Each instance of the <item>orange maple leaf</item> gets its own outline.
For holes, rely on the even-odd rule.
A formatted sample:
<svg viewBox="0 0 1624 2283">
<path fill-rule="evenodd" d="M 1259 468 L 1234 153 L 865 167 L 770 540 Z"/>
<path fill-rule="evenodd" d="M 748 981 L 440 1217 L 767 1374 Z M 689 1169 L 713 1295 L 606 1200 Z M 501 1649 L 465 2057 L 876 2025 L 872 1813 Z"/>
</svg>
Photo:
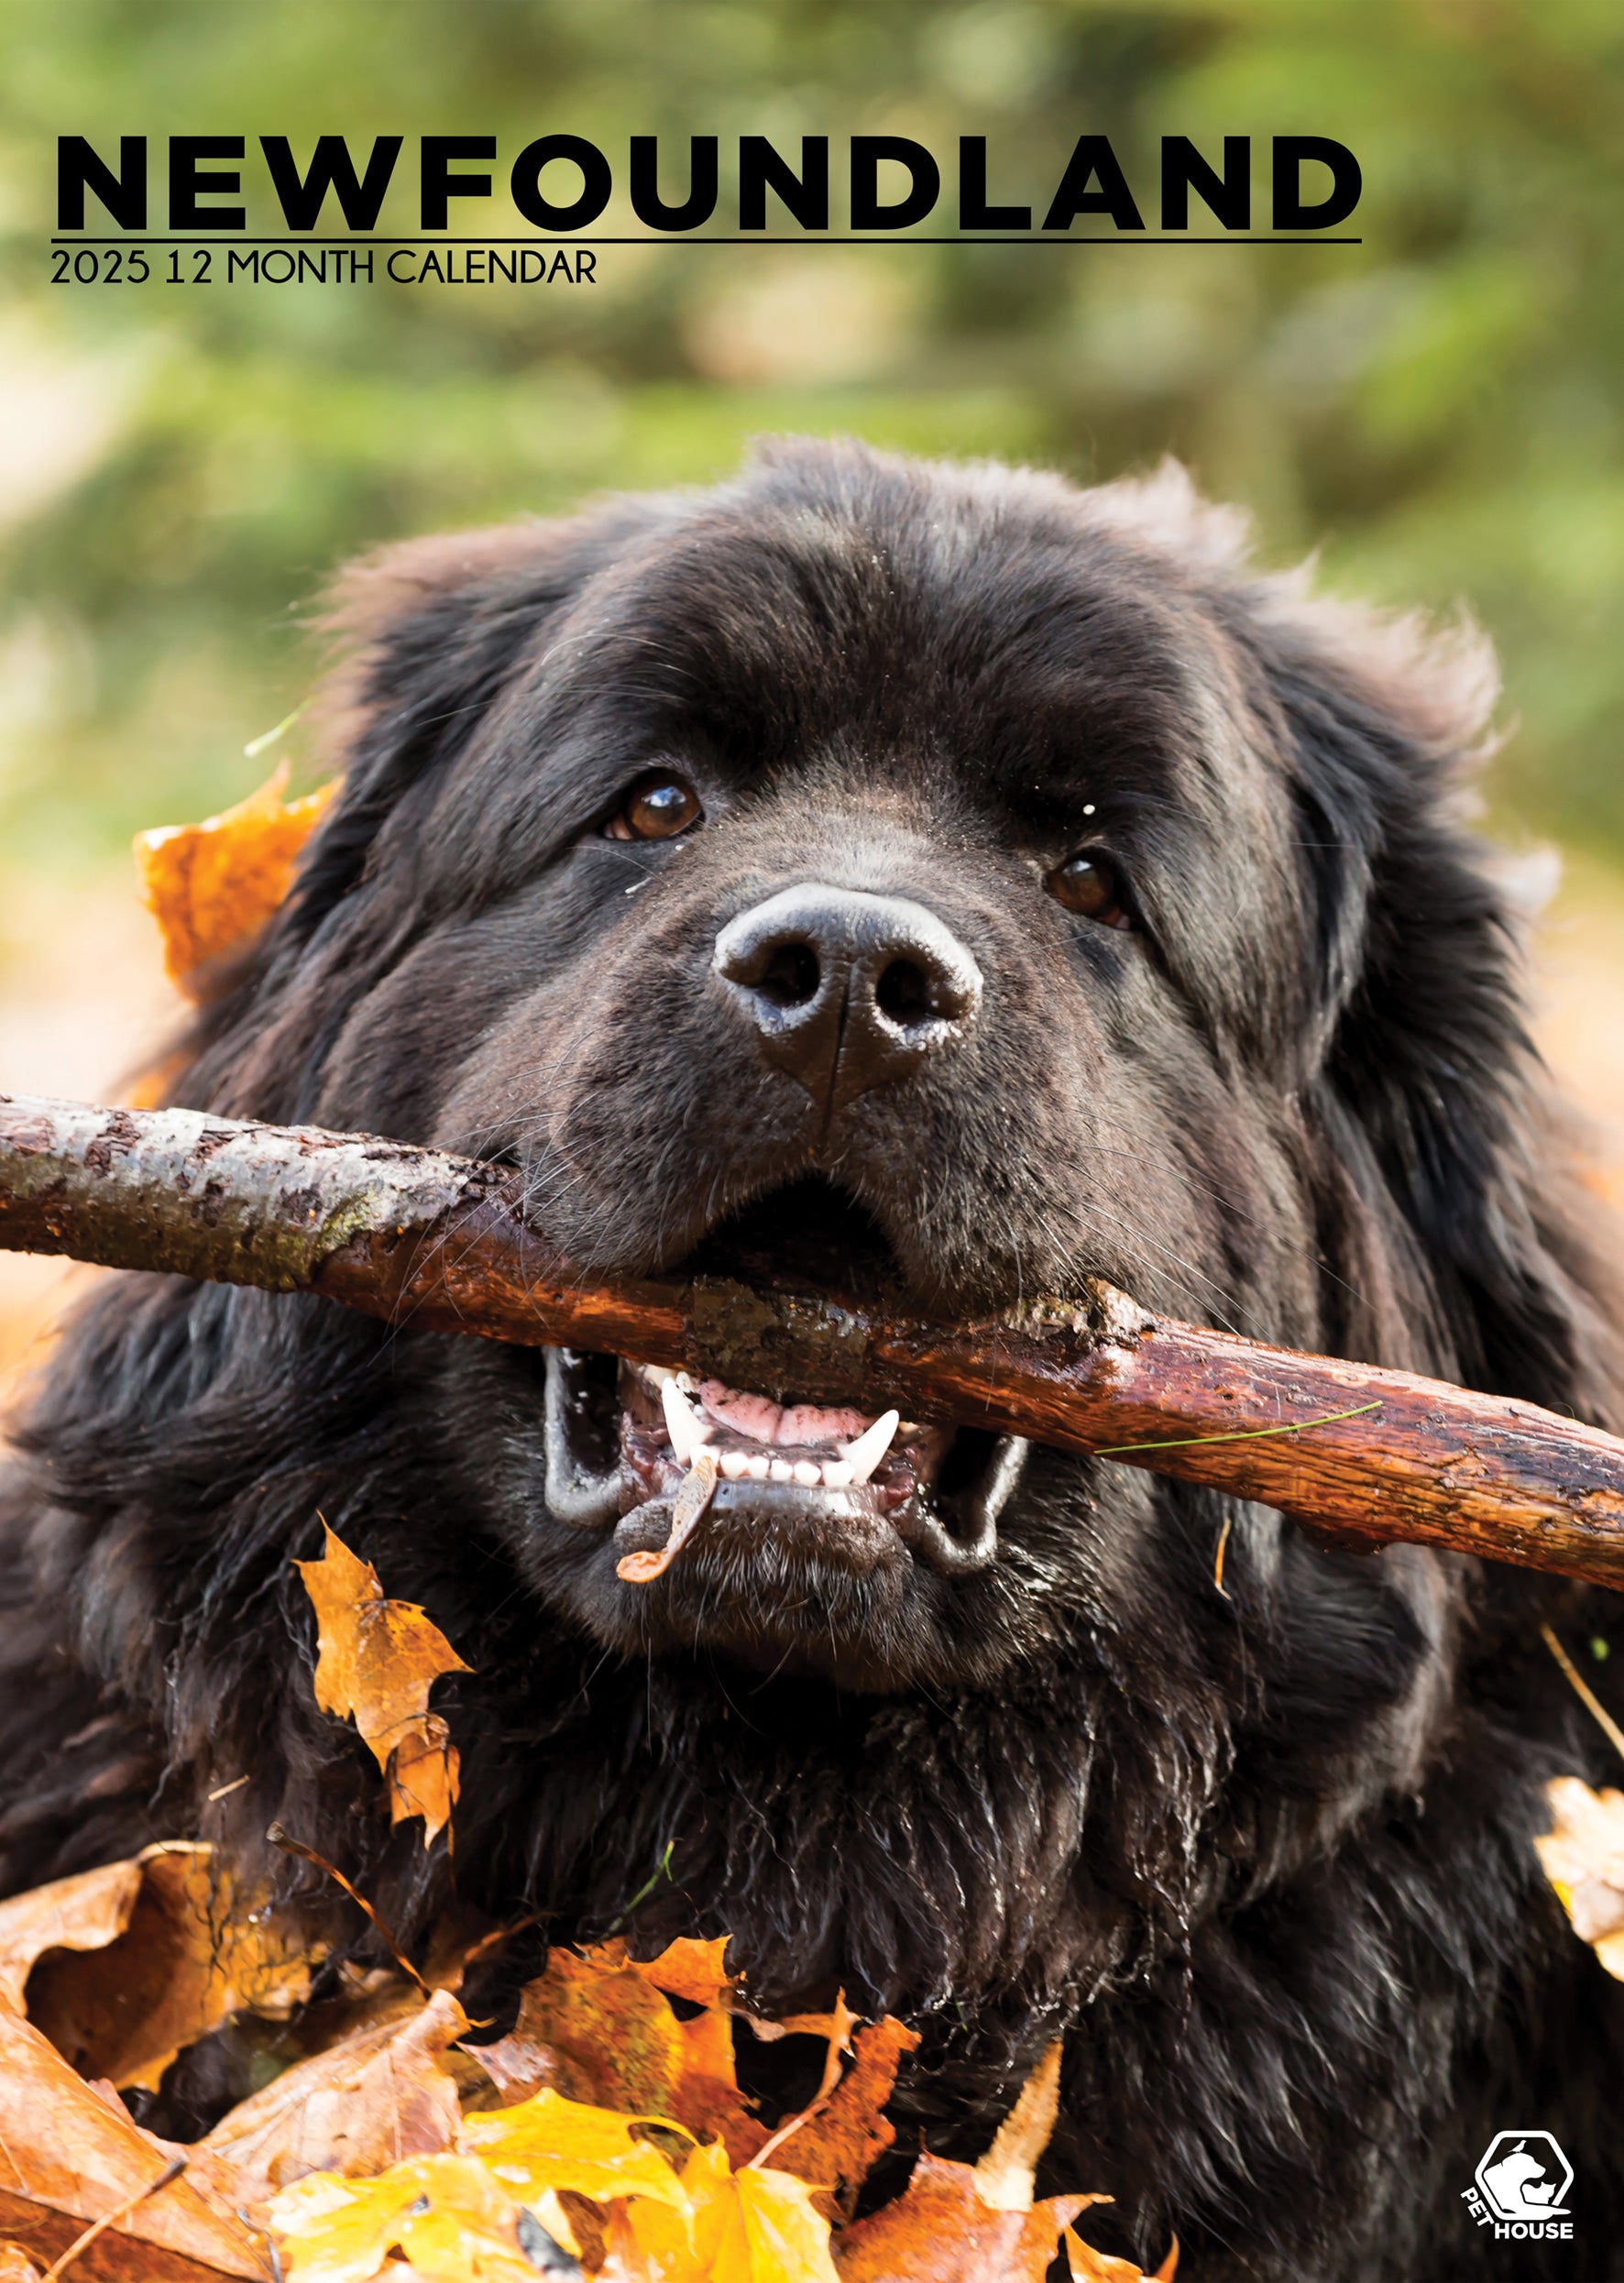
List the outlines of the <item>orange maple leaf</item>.
<svg viewBox="0 0 1624 2283">
<path fill-rule="evenodd" d="M 735 2078 L 730 2014 L 715 2005 L 680 2021 L 655 1977 L 683 1980 L 692 1990 L 705 1985 L 704 1945 L 673 1946 L 682 1952 L 640 1967 L 627 1961 L 623 1945 L 614 1941 L 579 1954 L 561 1947 L 550 1950 L 545 1971 L 524 1987 L 514 2030 L 496 2045 L 474 2048 L 477 2058 L 503 2090 L 529 2089 L 562 2078 L 564 2090 L 611 2110 L 670 2117 L 692 2134 L 721 2137 L 733 2162 L 746 2162 L 766 2141 L 766 2130 L 750 2113 Z"/>
<path fill-rule="evenodd" d="M 352 1553 L 324 1521 L 325 1550 L 322 1560 L 296 1564 L 317 1613 L 319 1650 L 313 1689 L 320 1707 L 340 1718 L 351 1717 L 390 1783 L 391 1822 L 422 1817 L 425 1848 L 448 1821 L 458 1792 L 459 1758 L 443 1717 L 428 1710 L 428 1694 L 436 1678 L 470 1670 L 419 1605 L 388 1599 L 373 1565 Z"/>
<path fill-rule="evenodd" d="M 918 2158 L 905 2193 L 873 2214 L 841 2231 L 834 2239 L 840 2283 L 984 2283 L 993 2276 L 1003 2283 L 1042 2283 L 1066 2228 L 1092 2198 L 1078 2195 L 1051 2198 L 1025 2210 L 998 2210 L 982 2200 L 974 2167 L 925 2155 Z"/>
<path fill-rule="evenodd" d="M 807 2113 L 806 2121 L 774 2144 L 772 2162 L 829 2193 L 822 2201 L 831 2215 L 849 2210 L 855 2192 L 876 2160 L 895 2140 L 895 2128 L 882 2112 L 891 2095 L 901 2059 L 919 2044 L 918 2035 L 892 2015 L 857 2032 L 851 2065 L 828 2095 Z"/>
<path fill-rule="evenodd" d="M 137 834 L 134 846 L 143 896 L 161 929 L 168 976 L 190 996 L 204 996 L 210 969 L 263 928 L 288 894 L 300 854 L 338 787 L 336 780 L 291 803 L 284 799 L 290 767 L 284 761 L 266 782 L 236 805 L 195 825 L 152 828 Z"/>
</svg>

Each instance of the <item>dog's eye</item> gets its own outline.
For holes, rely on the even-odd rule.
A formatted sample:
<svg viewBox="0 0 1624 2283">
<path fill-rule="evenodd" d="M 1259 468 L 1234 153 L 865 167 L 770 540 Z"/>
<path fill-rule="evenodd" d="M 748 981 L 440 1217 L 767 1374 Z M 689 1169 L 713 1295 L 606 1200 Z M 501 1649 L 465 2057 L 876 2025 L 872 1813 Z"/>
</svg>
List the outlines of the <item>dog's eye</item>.
<svg viewBox="0 0 1624 2283">
<path fill-rule="evenodd" d="M 693 788 L 681 778 L 662 773 L 650 773 L 633 787 L 625 803 L 608 827 L 609 836 L 622 840 L 667 839 L 683 832 L 702 816 L 701 805 Z"/>
<path fill-rule="evenodd" d="M 1083 852 L 1073 856 L 1048 874 L 1045 884 L 1049 894 L 1068 910 L 1110 927 L 1126 930 L 1133 927 L 1122 877 L 1109 859 L 1096 852 Z"/>
</svg>

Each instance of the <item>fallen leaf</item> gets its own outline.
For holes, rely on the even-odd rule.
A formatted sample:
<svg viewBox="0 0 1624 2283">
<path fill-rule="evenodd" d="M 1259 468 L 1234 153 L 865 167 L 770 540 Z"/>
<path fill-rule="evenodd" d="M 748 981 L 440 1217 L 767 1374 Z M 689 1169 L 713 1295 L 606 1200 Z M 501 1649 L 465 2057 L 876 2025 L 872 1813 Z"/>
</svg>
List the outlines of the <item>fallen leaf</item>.
<svg viewBox="0 0 1624 2283">
<path fill-rule="evenodd" d="M 813 2206 L 810 2189 L 803 2179 L 776 2169 L 746 2168 L 733 2174 L 728 2187 L 733 2206 L 725 2222 L 712 2267 L 713 2283 L 839 2283 L 829 2251 L 829 2223 Z"/>
<path fill-rule="evenodd" d="M 852 2063 L 827 2102 L 774 2150 L 774 2164 L 831 2193 L 837 2203 L 848 2202 L 876 2160 L 895 2140 L 895 2128 L 882 2112 L 893 2091 L 901 2058 L 918 2045 L 918 2035 L 890 2015 L 857 2032 Z"/>
<path fill-rule="evenodd" d="M 595 2087 L 586 2073 L 555 2048 L 517 2028 L 498 2041 L 468 2047 L 467 2052 L 495 2087 L 503 2106 L 515 2105 L 542 2090 L 551 2089 L 574 2101 L 590 2099 Z"/>
<path fill-rule="evenodd" d="M 299 2283 L 368 2283 L 397 2251 L 425 2283 L 533 2283 L 536 2272 L 520 2245 L 518 2206 L 479 2161 L 444 2154 L 399 2163 L 375 2178 L 357 2182 L 321 2173 L 298 2181 L 277 2196 L 270 2212 L 285 2265 Z"/>
<path fill-rule="evenodd" d="M 283 799 L 290 771 L 285 761 L 262 785 L 234 807 L 196 825 L 156 828 L 137 834 L 134 846 L 143 896 L 159 926 L 169 978 L 190 995 L 202 996 L 210 967 L 262 929 L 289 893 L 299 855 L 337 789 L 336 781 L 291 803 Z"/>
<path fill-rule="evenodd" d="M 499 2084 L 553 2085 L 573 2097 L 620 2112 L 670 2116 L 697 2137 L 721 2136 L 734 2163 L 748 2161 L 767 2139 L 765 2130 L 750 2113 L 736 2080 L 730 2014 L 716 2006 L 680 2021 L 654 1978 L 655 1966 L 632 1966 L 620 1944 L 605 1944 L 582 1955 L 560 1947 L 550 1951 L 545 1971 L 524 1987 L 513 2033 L 492 2046 L 470 2049 Z M 696 1988 L 706 1981 L 705 1965 L 690 1954 L 673 1960 L 667 1971 Z"/>
<path fill-rule="evenodd" d="M 409 2158 L 437 2154 L 455 2146 L 461 2122 L 455 2085 L 439 2060 L 469 2026 L 454 1995 L 439 1991 L 426 2005 L 406 1992 L 390 2014 L 355 2031 L 327 2050 L 298 2063 L 221 2119 L 200 2146 L 236 2169 L 246 2205 L 257 2209 L 279 2190 L 310 2172 L 368 2175 Z"/>
<path fill-rule="evenodd" d="M 428 1710 L 429 1691 L 436 1678 L 470 1670 L 419 1605 L 386 1598 L 373 1565 L 355 1556 L 326 1525 L 324 1558 L 296 1564 L 316 1611 L 320 1645 L 313 1688 L 320 1707 L 340 1718 L 352 1717 L 390 1784 L 392 1823 L 422 1816 L 425 1848 L 447 1823 L 457 1795 L 459 1759 L 443 1718 Z"/>
<path fill-rule="evenodd" d="M 981 2283 L 996 2276 L 1004 2283 L 1042 2283 L 1062 2235 L 1081 2211 L 1103 2197 L 1069 2195 L 1034 2203 L 1035 2169 L 1049 2142 L 1058 2113 L 1061 2042 L 1050 2044 L 982 2157 L 973 2168 L 921 2154 L 905 2194 L 838 2238 L 839 2272 L 846 2283 Z M 1097 2278 L 1097 2283 L 1136 2283 L 1137 2268 L 1073 2267 L 1075 2273 Z M 1079 2240 L 1079 2256 L 1098 2261 L 1103 2257 Z"/>
<path fill-rule="evenodd" d="M 518 2106 L 491 2114 L 466 2117 L 462 2140 L 520 2200 L 530 2204 L 544 2191 L 574 2192 L 599 2203 L 628 2196 L 649 2197 L 686 2212 L 689 2202 L 670 2163 L 647 2141 L 632 2138 L 634 2121 L 675 2127 L 673 2120 L 653 2117 L 638 2118 L 600 2107 L 570 2102 L 548 2089 Z"/>
<path fill-rule="evenodd" d="M 1179 2240 L 1175 2235 L 1167 2254 L 1153 2274 L 1147 2274 L 1131 2261 L 1100 2252 L 1079 2237 L 1074 2229 L 1067 2229 L 1064 2239 L 1072 2283 L 1175 2283 L 1180 2256 Z M 1112 2201 L 1112 2198 L 1101 2196 L 1086 2199 L 1089 2203 Z"/>
<path fill-rule="evenodd" d="M 0 2232 L 45 2265 L 60 2256 L 91 2223 L 130 2202 L 161 2177 L 176 2151 L 138 2129 L 113 2093 L 86 2083 L 39 2031 L 8 2009 L 0 2008 Z M 74 2264 L 75 2283 L 217 2283 L 221 2276 L 259 2280 L 270 2273 L 250 2233 L 229 2211 L 214 2207 L 190 2174 L 170 2180 L 134 2206 Z"/>
<path fill-rule="evenodd" d="M 834 2239 L 836 2266 L 842 2283 L 1042 2283 L 1063 2234 L 1078 2212 L 1095 2199 L 1077 2195 L 1050 2198 L 1024 2211 L 997 2210 L 986 2203 L 977 2186 L 975 2168 L 924 2154 L 918 2159 L 905 2192 L 878 2212 L 841 2231 Z"/>
<path fill-rule="evenodd" d="M 311 1956 L 264 1915 L 240 1898 L 228 1873 L 215 1866 L 207 1846 L 165 1843 L 109 1871 L 135 1874 L 135 1886 L 126 1907 L 126 1879 L 107 1877 L 104 1889 L 86 1883 L 78 1901 L 65 1905 L 85 1940 L 55 1948 L 39 1957 L 26 1985 L 28 2017 L 83 2075 L 107 2078 L 115 2086 L 154 2088 L 177 2054 L 241 2011 L 282 2016 L 309 1996 Z M 87 1937 L 114 1929 L 96 1948 Z M 114 1926 L 122 1906 L 125 1924 Z"/>
<path fill-rule="evenodd" d="M 1542 1866 L 1580 1937 L 1591 1944 L 1607 1971 L 1624 1981 L 1624 1793 L 1612 1789 L 1594 1791 L 1575 1777 L 1560 1777 L 1547 1784 L 1547 1796 L 1553 1817 L 1553 1829 L 1535 1841 Z"/>
<path fill-rule="evenodd" d="M 124 1933 L 143 1880 L 142 1866 L 132 1859 L 59 1880 L 0 1903 L 0 1998 L 21 2012 L 27 1978 L 40 1956 L 53 1949 L 79 1951 L 102 1949 Z"/>
<path fill-rule="evenodd" d="M 1033 2208 L 1037 2166 L 1049 2142 L 1058 2114 L 1062 2040 L 1055 2039 L 1027 2080 L 1015 2104 L 989 2147 L 974 2167 L 978 2190 L 983 2201 L 995 2210 L 1024 2211 Z"/>
<path fill-rule="evenodd" d="M 811 2190 L 802 2179 L 772 2169 L 749 2167 L 733 2172 L 721 2147 L 712 2144 L 693 2149 L 680 2177 L 690 2208 L 686 2215 L 664 2206 L 641 2201 L 613 2208 L 607 2233 L 609 2256 L 602 2272 L 603 2283 L 839 2283 L 830 2253 L 828 2223 L 813 2206 Z"/>
<path fill-rule="evenodd" d="M 728 2007 L 735 1994 L 738 1978 L 728 1973 L 723 1962 L 730 1937 L 721 1937 L 708 1941 L 686 1937 L 675 1939 L 655 1959 L 641 1962 L 625 1958 L 623 1943 L 597 1946 L 588 1955 L 609 1961 L 619 1952 L 621 1963 L 661 1991 L 686 2001 L 708 2007 Z"/>
<path fill-rule="evenodd" d="M 34 2262 L 23 2245 L 12 2241 L 0 2241 L 0 2283 L 40 2283 L 42 2270 Z"/>
</svg>

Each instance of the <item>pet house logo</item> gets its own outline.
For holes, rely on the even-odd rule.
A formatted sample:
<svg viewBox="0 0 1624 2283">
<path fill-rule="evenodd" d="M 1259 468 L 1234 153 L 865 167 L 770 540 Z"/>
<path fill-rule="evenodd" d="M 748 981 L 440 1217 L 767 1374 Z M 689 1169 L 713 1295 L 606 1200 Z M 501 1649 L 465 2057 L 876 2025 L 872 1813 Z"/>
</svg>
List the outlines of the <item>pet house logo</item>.
<svg viewBox="0 0 1624 2283">
<path fill-rule="evenodd" d="M 1573 2226 L 1564 2201 L 1574 2181 L 1573 2168 L 1554 2137 L 1544 2130 L 1502 2131 L 1493 2139 L 1476 2169 L 1476 2186 L 1462 2192 L 1478 2225 L 1492 2225 L 1496 2239 L 1572 2239 Z"/>
</svg>

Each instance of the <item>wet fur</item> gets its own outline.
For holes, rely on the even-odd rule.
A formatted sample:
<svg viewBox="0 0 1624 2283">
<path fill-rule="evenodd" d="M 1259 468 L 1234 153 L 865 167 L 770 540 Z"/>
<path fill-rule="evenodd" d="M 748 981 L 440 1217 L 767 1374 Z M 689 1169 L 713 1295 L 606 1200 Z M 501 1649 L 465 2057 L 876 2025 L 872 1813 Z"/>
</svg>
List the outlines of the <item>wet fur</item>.
<svg viewBox="0 0 1624 2283">
<path fill-rule="evenodd" d="M 1505 895 L 1459 807 L 1490 694 L 1478 648 L 1333 606 L 1247 567 L 1233 521 L 1196 503 L 1179 477 L 1081 493 L 1051 477 L 787 445 L 719 489 L 391 551 L 353 576 L 342 602 L 344 790 L 251 966 L 208 1015 L 180 1100 L 507 1155 L 559 1241 L 590 1266 L 632 1270 L 678 1259 L 719 1216 L 801 1167 L 830 1169 L 873 1213 L 921 1301 L 962 1310 L 1102 1270 L 1150 1304 L 1323 1350 L 1425 1368 L 1623 1427 L 1616 1300 L 1567 1193 Z M 1037 1454 L 984 1577 L 859 1582 L 780 1561 L 695 1570 L 647 1653 L 636 1597 L 543 1510 L 534 1359 L 477 1342 L 389 1333 L 321 1303 L 128 1277 L 98 1293 L 53 1364 L 8 1484 L 0 1800 L 4 1884 L 16 1888 L 200 1829 L 261 1866 L 271 1817 L 339 1863 L 415 1938 L 446 1895 L 446 1855 L 388 1827 L 368 1755 L 312 1702 L 313 1616 L 290 1564 L 316 1551 L 318 1507 L 398 1596 L 422 1601 L 475 1670 L 438 1694 L 464 1754 L 455 1883 L 493 1915 L 544 1907 L 555 1937 L 632 1921 L 638 1942 L 727 1929 L 764 2006 L 832 1992 L 909 2015 L 927 2040 L 898 2102 L 904 2141 L 975 2154 L 1049 2036 L 1073 2025 L 1051 2183 L 1114 2192 L 1094 2236 L 1158 2257 L 1176 2227 L 1190 2278 L 1439 2278 L 1495 2272 L 1459 2198 L 1492 2130 L 1547 2125 L 1575 2161 L 1578 2245 L 1547 2267 L 1520 2245 L 1518 2277 L 1624 2275 L 1615 2111 L 1624 2075 L 1620 1992 L 1567 1932 L 1529 1846 L 1551 1773 L 1605 1773 L 1605 1751 L 1538 1641 L 1539 1619 L 1624 1642 L 1611 1598 L 1404 1548 L 1370 1561 L 1323 1550 L 1276 1516 L 1105 1465 Z M 787 880 L 822 877 L 923 896 L 976 949 L 992 1006 L 970 1047 L 817 1131 L 807 1101 L 720 1020 L 699 979 L 718 925 Z M 708 824 L 687 841 L 629 851 L 597 832 L 641 767 L 674 753 L 707 789 Z M 1041 892 L 1044 868 L 1096 837 L 1123 855 L 1145 927 L 1126 937 L 1071 918 Z M 319 1880 L 275 1857 L 270 1873 L 340 1943 L 365 1932 Z"/>
</svg>

